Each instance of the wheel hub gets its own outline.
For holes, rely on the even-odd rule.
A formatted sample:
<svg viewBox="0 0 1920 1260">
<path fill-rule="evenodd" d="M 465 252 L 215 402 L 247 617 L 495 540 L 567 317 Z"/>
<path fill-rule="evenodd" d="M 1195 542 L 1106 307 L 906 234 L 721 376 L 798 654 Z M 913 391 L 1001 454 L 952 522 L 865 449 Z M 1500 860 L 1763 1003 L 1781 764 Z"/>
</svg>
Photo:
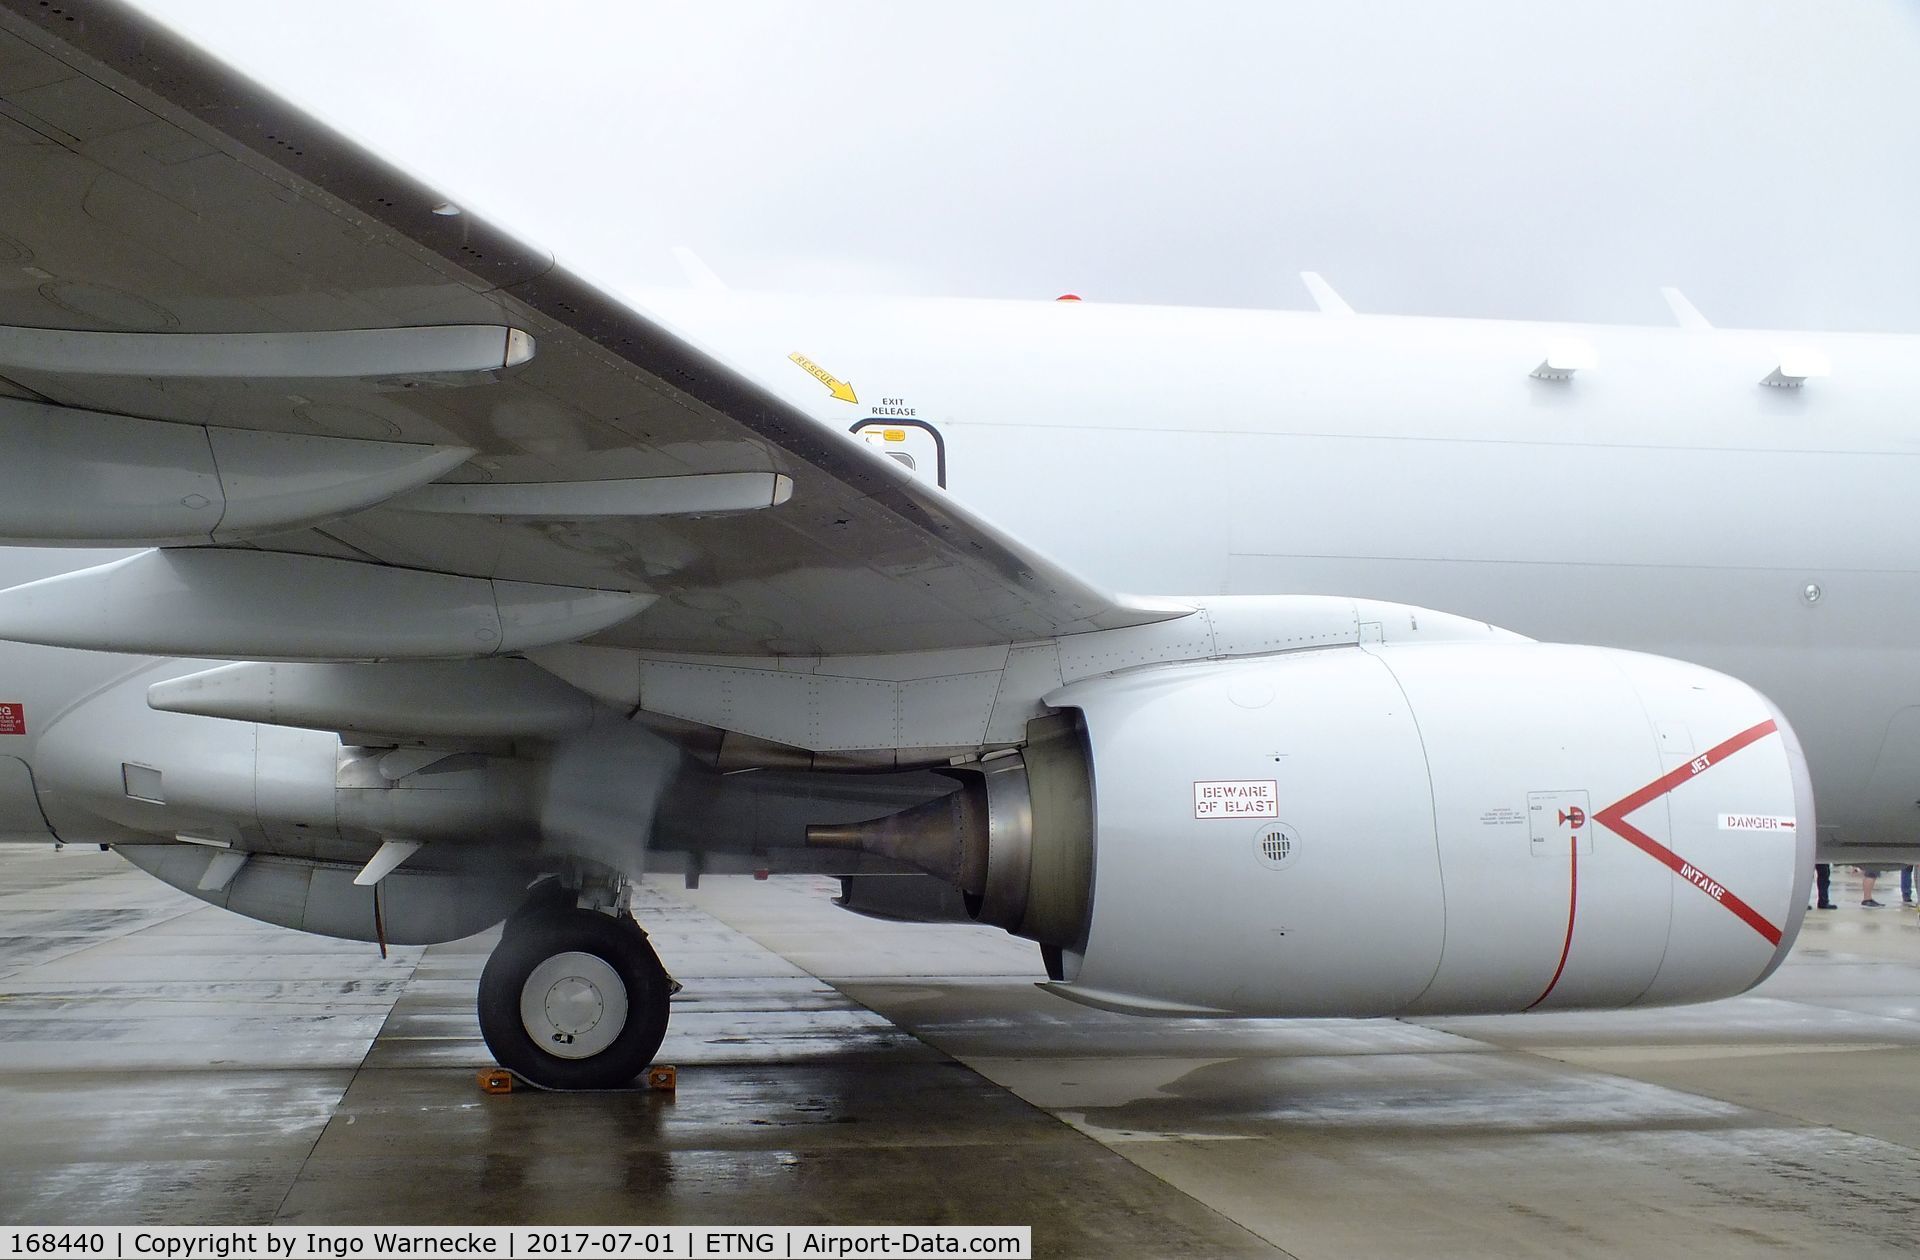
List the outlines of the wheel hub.
<svg viewBox="0 0 1920 1260">
<path fill-rule="evenodd" d="M 617 1039 L 627 1023 L 628 999 L 627 987 L 613 966 L 595 954 L 571 951 L 549 957 L 533 969 L 523 986 L 520 1005 L 522 1021 L 530 1038 L 545 1052 L 561 1058 L 584 1059 L 601 1052 Z"/>
</svg>

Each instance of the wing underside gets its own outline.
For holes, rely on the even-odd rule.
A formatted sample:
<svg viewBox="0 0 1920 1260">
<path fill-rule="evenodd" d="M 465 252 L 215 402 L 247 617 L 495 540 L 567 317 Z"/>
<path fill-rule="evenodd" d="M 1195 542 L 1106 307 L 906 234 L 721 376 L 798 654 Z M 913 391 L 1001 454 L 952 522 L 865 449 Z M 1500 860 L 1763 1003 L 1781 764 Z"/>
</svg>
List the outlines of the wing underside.
<svg viewBox="0 0 1920 1260">
<path fill-rule="evenodd" d="M 136 12 L 108 5 L 80 17 L 19 0 L 0 5 L 0 445 L 11 446 L 18 480 L 124 505 L 128 485 L 182 473 L 168 443 L 188 442 L 208 491 L 165 496 L 151 534 L 100 526 L 85 505 L 55 510 L 43 541 L 185 542 L 394 568 L 493 584 L 536 584 L 586 597 L 633 595 L 628 617 L 593 632 L 597 643 L 669 651 L 820 656 L 1003 643 L 1155 621 L 1183 610 L 1126 600 L 1094 589 L 928 486 L 470 213 L 434 213 L 444 199 Z M 196 497 L 215 503 L 213 524 L 172 527 Z M 281 484 L 300 474 L 309 498 L 290 506 Z M 65 465 L 50 432 L 66 433 L 77 462 Z"/>
</svg>

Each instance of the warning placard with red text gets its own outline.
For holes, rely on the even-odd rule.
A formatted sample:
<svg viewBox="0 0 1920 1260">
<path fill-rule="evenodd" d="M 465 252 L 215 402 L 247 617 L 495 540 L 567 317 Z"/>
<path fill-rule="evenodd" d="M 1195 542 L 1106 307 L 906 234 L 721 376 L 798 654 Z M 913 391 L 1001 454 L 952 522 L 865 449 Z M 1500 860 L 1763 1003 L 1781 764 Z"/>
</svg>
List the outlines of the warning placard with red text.
<svg viewBox="0 0 1920 1260">
<path fill-rule="evenodd" d="M 26 730 L 23 706 L 16 702 L 0 702 L 0 735 L 25 735 Z"/>
</svg>

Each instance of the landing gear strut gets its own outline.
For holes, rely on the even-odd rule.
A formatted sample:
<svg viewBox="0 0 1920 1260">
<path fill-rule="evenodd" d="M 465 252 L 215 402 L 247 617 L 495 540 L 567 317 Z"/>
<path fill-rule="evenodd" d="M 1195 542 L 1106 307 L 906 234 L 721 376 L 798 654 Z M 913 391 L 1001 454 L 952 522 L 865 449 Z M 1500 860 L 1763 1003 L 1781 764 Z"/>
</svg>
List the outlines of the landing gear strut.
<svg viewBox="0 0 1920 1260">
<path fill-rule="evenodd" d="M 677 986 L 667 974 L 644 933 L 632 919 L 556 903 L 530 907 L 514 921 L 487 962 L 479 984 L 478 1013 L 484 1040 L 499 1063 L 533 1084 L 550 1089 L 600 1089 L 624 1086 L 652 1062 L 667 1029 L 670 999 Z"/>
</svg>

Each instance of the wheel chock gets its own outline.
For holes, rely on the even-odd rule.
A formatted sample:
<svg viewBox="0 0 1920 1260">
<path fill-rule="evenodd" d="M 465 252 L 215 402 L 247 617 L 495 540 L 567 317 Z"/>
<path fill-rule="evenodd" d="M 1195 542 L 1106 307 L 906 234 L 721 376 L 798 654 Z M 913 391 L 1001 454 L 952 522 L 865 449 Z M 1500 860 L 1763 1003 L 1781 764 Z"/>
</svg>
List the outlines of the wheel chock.
<svg viewBox="0 0 1920 1260">
<path fill-rule="evenodd" d="M 481 1071 L 477 1075 L 477 1081 L 482 1092 L 491 1095 L 511 1094 L 513 1086 L 513 1074 L 503 1069 L 495 1068 Z"/>
<path fill-rule="evenodd" d="M 648 1069 L 646 1080 L 648 1088 L 655 1091 L 674 1092 L 677 1088 L 677 1068 L 673 1066 L 655 1066 Z"/>
</svg>

